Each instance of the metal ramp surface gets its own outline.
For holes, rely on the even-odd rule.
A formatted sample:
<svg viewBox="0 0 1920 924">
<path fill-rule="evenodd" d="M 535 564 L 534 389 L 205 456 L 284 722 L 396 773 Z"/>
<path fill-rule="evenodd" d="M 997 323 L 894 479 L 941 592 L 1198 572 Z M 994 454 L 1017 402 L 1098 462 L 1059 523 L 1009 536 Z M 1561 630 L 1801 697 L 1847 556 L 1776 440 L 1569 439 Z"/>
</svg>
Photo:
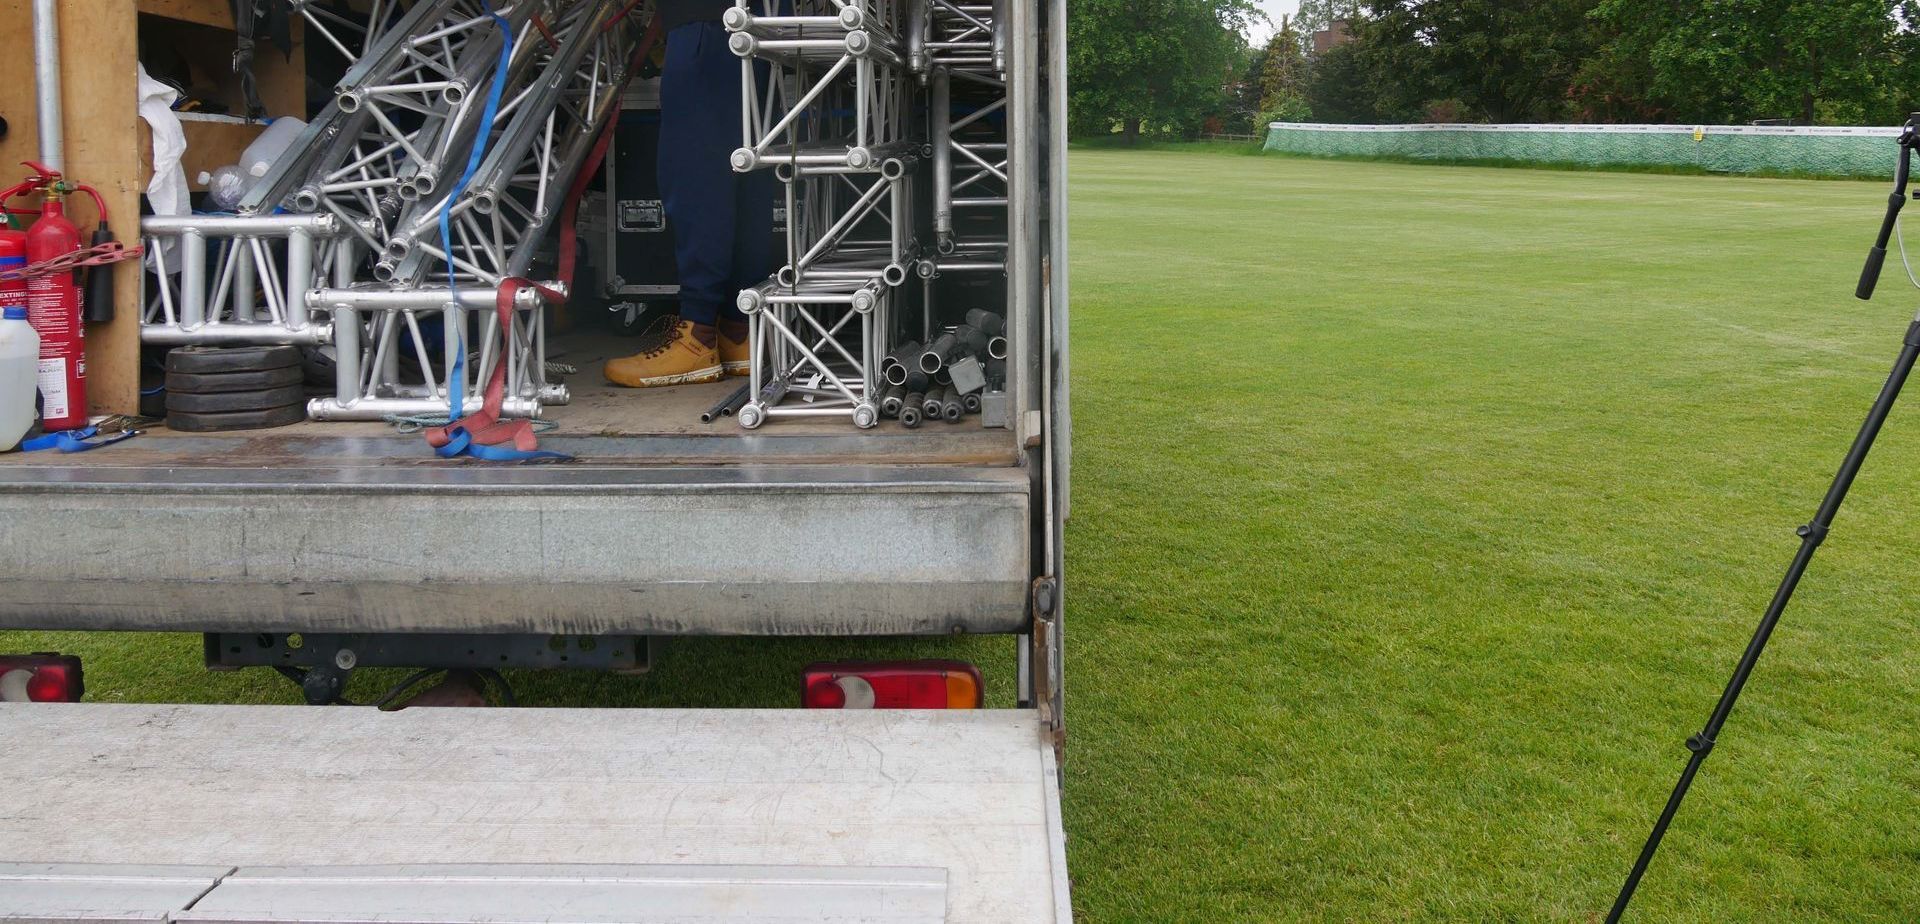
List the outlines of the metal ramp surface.
<svg viewBox="0 0 1920 924">
<path fill-rule="evenodd" d="M 35 758 L 0 768 L 0 922 L 166 921 L 253 924 L 690 924 L 694 922 L 1057 922 L 1071 919 L 1054 755 L 1032 710 L 934 711 L 559 709 L 411 709 L 393 713 L 342 707 L 0 704 L 0 743 Z"/>
<path fill-rule="evenodd" d="M 389 924 L 703 924 L 746 921 L 755 924 L 939 924 L 946 921 L 947 874 L 941 869 L 642 865 L 624 866 L 495 865 L 223 868 L 73 864 L 0 864 L 0 920 L 12 924 L 127 924 L 132 921 L 189 924 Z"/>
</svg>

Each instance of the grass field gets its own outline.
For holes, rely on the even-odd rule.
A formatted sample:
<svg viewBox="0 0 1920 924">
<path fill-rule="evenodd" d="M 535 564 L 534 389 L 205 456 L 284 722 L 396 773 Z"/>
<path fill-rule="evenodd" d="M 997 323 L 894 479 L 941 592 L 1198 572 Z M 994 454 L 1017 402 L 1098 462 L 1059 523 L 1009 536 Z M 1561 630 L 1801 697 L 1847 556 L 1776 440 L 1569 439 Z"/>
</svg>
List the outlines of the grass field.
<svg viewBox="0 0 1920 924">
<path fill-rule="evenodd" d="M 1346 163 L 1191 151 L 1094 151 L 1073 158 L 1076 475 L 1070 542 L 1067 809 L 1076 905 L 1083 921 L 1591 921 L 1603 912 L 1736 656 L 1895 350 L 1916 300 L 1895 265 L 1872 304 L 1848 298 L 1885 195 L 1877 185 Z M 1854 922 L 1920 920 L 1920 607 L 1911 577 L 1920 558 L 1920 398 L 1895 417 L 1640 895 L 1638 921 Z M 1008 640 L 865 643 L 702 641 L 677 645 L 647 678 L 520 677 L 523 698 L 538 704 L 787 705 L 797 665 L 820 655 L 941 653 L 985 660 L 1004 703 Z M 273 676 L 199 674 L 197 639 L 0 634 L 0 648 L 59 647 L 86 655 L 95 699 L 290 702 L 291 690 Z"/>
</svg>

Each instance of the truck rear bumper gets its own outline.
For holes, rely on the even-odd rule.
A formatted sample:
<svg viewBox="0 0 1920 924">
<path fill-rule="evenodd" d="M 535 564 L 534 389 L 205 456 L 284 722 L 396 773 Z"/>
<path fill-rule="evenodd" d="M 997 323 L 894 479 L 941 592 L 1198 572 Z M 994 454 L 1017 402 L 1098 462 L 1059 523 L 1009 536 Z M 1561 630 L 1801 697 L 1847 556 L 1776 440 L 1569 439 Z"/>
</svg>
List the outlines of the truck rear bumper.
<svg viewBox="0 0 1920 924">
<path fill-rule="evenodd" d="M 1028 473 L 1012 466 L 884 464 L 684 466 L 596 465 L 504 466 L 389 464 L 373 466 L 0 466 L 0 546 L 10 551 L 0 582 L 0 628 L 275 631 L 834 635 L 1019 632 L 1026 626 L 1031 527 Z"/>
</svg>

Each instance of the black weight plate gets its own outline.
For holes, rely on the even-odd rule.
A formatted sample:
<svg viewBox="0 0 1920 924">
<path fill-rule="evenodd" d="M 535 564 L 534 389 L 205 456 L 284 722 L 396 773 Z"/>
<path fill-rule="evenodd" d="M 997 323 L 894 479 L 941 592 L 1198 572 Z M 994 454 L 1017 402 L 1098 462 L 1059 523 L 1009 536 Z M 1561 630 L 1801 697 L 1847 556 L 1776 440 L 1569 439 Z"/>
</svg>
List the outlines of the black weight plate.
<svg viewBox="0 0 1920 924">
<path fill-rule="evenodd" d="M 289 345 L 244 345 L 221 347 L 194 346 L 178 348 L 169 352 L 166 359 L 166 368 L 169 373 L 215 374 L 256 371 L 297 366 L 301 363 L 299 348 Z"/>
<path fill-rule="evenodd" d="M 166 378 L 166 389 L 169 394 L 188 393 L 203 394 L 242 391 L 253 391 L 301 384 L 304 379 L 303 369 L 297 365 L 267 370 L 204 374 L 182 373 L 169 373 Z"/>
<path fill-rule="evenodd" d="M 300 403 L 305 400 L 305 388 L 300 383 L 266 390 L 204 393 L 177 392 L 167 394 L 166 407 L 169 414 L 180 413 L 195 414 L 269 410 Z"/>
<path fill-rule="evenodd" d="M 183 414 L 174 412 L 167 417 L 167 425 L 170 429 L 186 432 L 207 432 L 233 430 L 258 429 L 285 426 L 306 420 L 305 402 L 284 407 L 259 411 L 247 411 L 228 413 Z"/>
</svg>

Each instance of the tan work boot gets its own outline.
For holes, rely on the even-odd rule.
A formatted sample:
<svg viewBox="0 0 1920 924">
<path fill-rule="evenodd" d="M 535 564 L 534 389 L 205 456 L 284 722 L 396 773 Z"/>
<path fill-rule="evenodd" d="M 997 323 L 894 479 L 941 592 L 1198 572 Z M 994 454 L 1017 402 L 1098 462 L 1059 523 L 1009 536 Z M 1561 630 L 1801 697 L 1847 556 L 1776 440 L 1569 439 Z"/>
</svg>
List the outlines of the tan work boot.
<svg viewBox="0 0 1920 924">
<path fill-rule="evenodd" d="M 725 374 L 729 376 L 749 376 L 751 363 L 749 334 L 746 322 L 721 320 L 717 327 L 719 335 L 717 353 Z"/>
<path fill-rule="evenodd" d="M 722 370 L 716 350 L 717 333 L 714 327 L 682 320 L 678 322 L 661 342 L 638 354 L 609 360 L 604 367 L 605 378 L 614 385 L 640 388 L 711 382 L 721 378 Z"/>
</svg>

